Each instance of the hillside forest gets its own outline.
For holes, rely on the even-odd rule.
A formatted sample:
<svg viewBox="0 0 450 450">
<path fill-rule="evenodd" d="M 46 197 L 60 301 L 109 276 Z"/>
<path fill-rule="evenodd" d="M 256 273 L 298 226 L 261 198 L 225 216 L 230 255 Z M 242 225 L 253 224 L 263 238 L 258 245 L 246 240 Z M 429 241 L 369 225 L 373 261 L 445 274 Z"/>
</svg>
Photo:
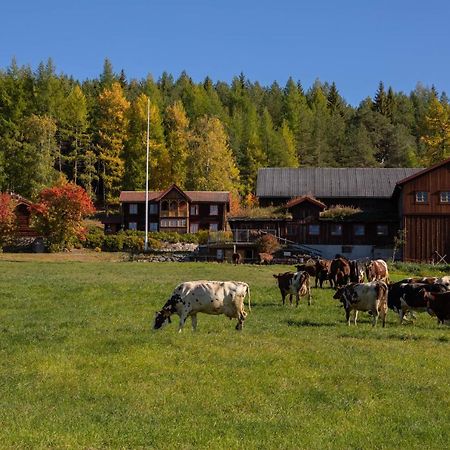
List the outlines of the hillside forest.
<svg viewBox="0 0 450 450">
<path fill-rule="evenodd" d="M 157 81 L 150 75 L 140 80 L 128 79 L 124 71 L 116 73 L 109 60 L 105 60 L 102 73 L 97 78 L 81 81 L 64 74 L 57 74 L 51 59 L 32 70 L 29 66 L 19 66 L 14 59 L 8 67 L 0 71 L 0 191 L 11 191 L 32 199 L 44 188 L 67 180 L 82 186 L 98 204 L 115 205 L 121 190 L 141 190 L 145 188 L 145 167 L 148 100 L 150 105 L 150 189 L 164 189 L 174 182 L 186 190 L 230 190 L 244 196 L 255 191 L 257 171 L 262 167 L 424 167 L 450 156 L 450 106 L 446 93 L 419 84 L 411 93 L 397 92 L 380 82 L 358 106 L 350 106 L 341 95 L 335 83 L 317 81 L 307 89 L 291 77 L 284 86 L 274 82 L 268 87 L 247 79 L 243 73 L 232 79 L 231 83 L 207 79 L 196 83 L 184 71 L 177 79 L 165 72 Z"/>
</svg>

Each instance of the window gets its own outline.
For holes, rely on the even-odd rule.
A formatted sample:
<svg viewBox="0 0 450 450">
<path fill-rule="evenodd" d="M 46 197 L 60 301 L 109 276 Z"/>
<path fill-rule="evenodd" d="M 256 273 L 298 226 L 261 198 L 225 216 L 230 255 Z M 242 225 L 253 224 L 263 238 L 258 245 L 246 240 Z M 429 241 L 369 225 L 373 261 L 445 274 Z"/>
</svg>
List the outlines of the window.
<svg viewBox="0 0 450 450">
<path fill-rule="evenodd" d="M 356 224 L 353 226 L 354 236 L 364 236 L 365 234 L 365 226 L 362 224 Z"/>
<path fill-rule="evenodd" d="M 218 223 L 210 223 L 209 226 L 209 230 L 212 231 L 218 231 Z"/>
<path fill-rule="evenodd" d="M 134 203 L 130 203 L 129 206 L 129 213 L 132 214 L 137 214 L 138 212 L 138 205 Z"/>
<path fill-rule="evenodd" d="M 190 223 L 190 233 L 197 233 L 199 230 L 199 224 L 197 223 Z"/>
<path fill-rule="evenodd" d="M 169 216 L 174 217 L 178 216 L 178 202 L 174 200 L 171 200 L 169 206 Z"/>
<path fill-rule="evenodd" d="M 316 224 L 312 224 L 308 225 L 308 234 L 312 236 L 318 236 L 320 233 L 320 225 Z"/>
<path fill-rule="evenodd" d="M 388 234 L 388 225 L 382 224 L 378 224 L 376 228 L 376 232 L 377 236 L 387 236 Z"/>
<path fill-rule="evenodd" d="M 332 224 L 331 227 L 331 236 L 341 236 L 342 234 L 342 225 L 340 224 Z"/>
<path fill-rule="evenodd" d="M 160 222 L 160 226 L 163 227 L 168 227 L 169 225 L 169 220 L 167 219 L 162 219 Z"/>
<path fill-rule="evenodd" d="M 218 214 L 218 205 L 210 205 L 210 211 L 209 215 L 213 215 L 217 216 Z"/>
<path fill-rule="evenodd" d="M 197 204 L 192 204 L 190 207 L 190 215 L 195 216 L 199 215 L 199 205 Z"/>
<path fill-rule="evenodd" d="M 158 223 L 156 222 L 150 222 L 149 231 L 153 232 L 157 232 L 158 230 Z"/>
<path fill-rule="evenodd" d="M 177 227 L 185 227 L 186 225 L 186 219 L 178 219 L 177 222 Z"/>
<path fill-rule="evenodd" d="M 428 203 L 428 192 L 424 191 L 417 191 L 416 194 L 416 203 Z"/>
<path fill-rule="evenodd" d="M 161 202 L 161 216 L 163 216 L 167 217 L 169 214 L 169 202 L 165 200 Z"/>
<path fill-rule="evenodd" d="M 128 229 L 131 230 L 136 231 L 137 229 L 137 222 L 129 222 Z"/>
<path fill-rule="evenodd" d="M 440 192 L 440 202 L 443 203 L 450 203 L 450 191 L 444 191 Z"/>
<path fill-rule="evenodd" d="M 149 214 L 158 214 L 158 204 L 154 203 L 150 203 L 149 206 Z"/>
</svg>

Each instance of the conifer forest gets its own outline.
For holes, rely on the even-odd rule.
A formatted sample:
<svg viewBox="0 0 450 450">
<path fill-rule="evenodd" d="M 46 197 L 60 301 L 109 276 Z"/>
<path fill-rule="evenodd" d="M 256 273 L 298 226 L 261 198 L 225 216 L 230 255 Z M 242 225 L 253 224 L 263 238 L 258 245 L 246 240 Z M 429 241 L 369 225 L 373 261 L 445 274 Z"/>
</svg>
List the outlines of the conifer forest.
<svg viewBox="0 0 450 450">
<path fill-rule="evenodd" d="M 239 74 L 229 82 L 213 80 L 208 77 L 195 83 L 185 71 L 178 78 L 164 72 L 157 80 L 150 75 L 143 79 L 129 79 L 124 71 L 115 72 L 110 61 L 105 59 L 102 73 L 95 79 L 77 80 L 69 75 L 58 74 L 51 59 L 35 68 L 19 65 L 13 60 L 9 66 L 0 70 L 0 191 L 11 191 L 32 199 L 44 188 L 65 180 L 81 185 L 98 204 L 115 205 L 121 190 L 141 190 L 145 188 L 148 100 L 150 105 L 149 149 L 150 153 L 150 189 L 164 189 L 174 183 L 187 190 L 229 190 L 244 195 L 254 192 L 258 168 L 266 167 L 424 167 L 450 156 L 450 109 L 448 97 L 436 87 L 418 84 L 412 92 L 398 92 L 381 81 L 378 86 L 368 87 L 367 97 L 354 106 L 348 104 L 334 82 L 317 81 L 311 86 L 302 86 L 301 80 L 290 77 L 284 86 L 274 82 L 266 87 Z"/>
</svg>

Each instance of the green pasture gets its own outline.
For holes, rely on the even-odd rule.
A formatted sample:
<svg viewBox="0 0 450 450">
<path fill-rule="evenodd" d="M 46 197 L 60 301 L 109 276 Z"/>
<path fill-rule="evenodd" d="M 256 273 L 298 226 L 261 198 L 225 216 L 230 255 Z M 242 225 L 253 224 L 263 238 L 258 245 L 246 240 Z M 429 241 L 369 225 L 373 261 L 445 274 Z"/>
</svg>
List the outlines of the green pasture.
<svg viewBox="0 0 450 450">
<path fill-rule="evenodd" d="M 299 308 L 280 305 L 279 293 L 272 275 L 291 267 L 190 263 L 149 263 L 98 261 L 23 261 L 0 260 L 0 448 L 135 449 L 440 449 L 450 448 L 450 327 L 439 326 L 426 314 L 419 314 L 415 324 L 399 326 L 397 317 L 390 311 L 386 328 L 371 328 L 369 315 L 361 314 L 358 327 L 345 325 L 344 312 L 333 298 L 331 289 L 313 290 L 313 306 L 302 303 Z M 198 315 L 198 332 L 192 332 L 189 320 L 182 334 L 177 334 L 177 316 L 170 326 L 156 332 L 151 330 L 152 319 L 178 282 L 197 279 L 242 280 L 251 285 L 252 307 L 242 332 L 235 331 L 235 322 L 221 316 Z"/>
</svg>

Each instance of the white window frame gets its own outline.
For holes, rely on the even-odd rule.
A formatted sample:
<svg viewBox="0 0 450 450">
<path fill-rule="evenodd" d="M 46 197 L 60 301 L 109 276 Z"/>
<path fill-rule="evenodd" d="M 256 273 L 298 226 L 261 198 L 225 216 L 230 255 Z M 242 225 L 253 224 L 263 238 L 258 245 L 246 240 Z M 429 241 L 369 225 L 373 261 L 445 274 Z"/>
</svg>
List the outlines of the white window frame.
<svg viewBox="0 0 450 450">
<path fill-rule="evenodd" d="M 213 222 L 209 224 L 209 231 L 219 231 L 219 224 L 217 222 Z"/>
<path fill-rule="evenodd" d="M 197 233 L 199 230 L 199 223 L 197 223 L 193 222 L 195 223 L 190 223 L 190 233 Z"/>
<path fill-rule="evenodd" d="M 217 216 L 219 213 L 219 209 L 217 204 L 210 204 L 209 215 L 212 216 Z"/>
<path fill-rule="evenodd" d="M 193 216 L 198 216 L 199 214 L 199 205 L 197 204 L 191 204 L 190 207 L 190 215 Z"/>
<path fill-rule="evenodd" d="M 154 215 L 158 214 L 158 204 L 156 203 L 150 203 L 149 206 L 149 214 L 154 214 Z"/>
<path fill-rule="evenodd" d="M 128 225 L 128 229 L 133 231 L 137 231 L 137 222 L 129 222 Z"/>
<path fill-rule="evenodd" d="M 415 196 L 415 202 L 420 204 L 424 204 L 428 203 L 429 199 L 429 193 L 426 191 L 416 191 Z"/>
<path fill-rule="evenodd" d="M 130 203 L 129 206 L 129 214 L 132 215 L 137 215 L 138 213 L 138 207 L 137 203 Z"/>
<path fill-rule="evenodd" d="M 440 203 L 446 203 L 444 204 L 450 203 L 450 191 L 441 191 L 440 194 Z"/>
</svg>

